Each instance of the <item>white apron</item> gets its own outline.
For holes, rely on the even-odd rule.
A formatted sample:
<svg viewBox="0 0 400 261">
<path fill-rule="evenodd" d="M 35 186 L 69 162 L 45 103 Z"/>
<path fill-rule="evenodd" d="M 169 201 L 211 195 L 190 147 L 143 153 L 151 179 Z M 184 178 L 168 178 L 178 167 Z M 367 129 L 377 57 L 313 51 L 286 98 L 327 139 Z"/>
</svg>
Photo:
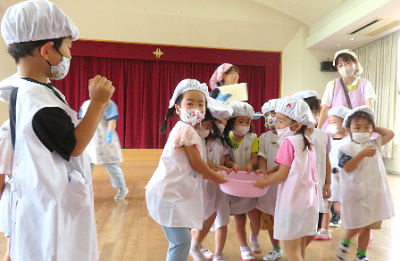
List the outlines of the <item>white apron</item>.
<svg viewBox="0 0 400 261">
<path fill-rule="evenodd" d="M 4 187 L 0 202 L 0 231 L 6 234 L 10 234 L 11 228 L 11 189 L 10 180 L 12 176 L 11 175 L 13 152 L 11 137 L 10 124 L 9 119 L 2 124 L 0 132 L 1 137 L 0 140 L 0 174 L 6 174 Z"/>
<path fill-rule="evenodd" d="M 267 170 L 276 166 L 275 160 L 281 143 L 282 142 L 277 135 L 269 131 L 269 132 L 262 134 L 259 139 L 259 151 L 258 156 L 265 158 L 267 161 Z M 270 215 L 274 215 L 275 213 L 276 202 L 277 196 L 278 184 L 273 184 L 275 185 L 270 185 L 265 195 L 261 197 L 259 197 L 256 206 L 259 210 Z"/>
<path fill-rule="evenodd" d="M 343 221 L 343 227 L 346 229 L 352 229 L 365 227 L 375 222 L 389 219 L 394 216 L 394 209 L 390 189 L 384 164 L 382 158 L 382 136 L 378 134 L 378 139 L 370 140 L 365 144 L 359 144 L 351 142 L 341 147 L 340 151 L 354 158 L 365 147 L 373 145 L 376 149 L 376 154 L 372 157 L 365 157 L 360 163 L 356 169 L 349 173 L 342 169 L 340 173 L 340 189 L 342 197 L 342 204 L 341 217 Z"/>
<path fill-rule="evenodd" d="M 230 218 L 229 196 L 225 193 L 221 191 L 219 185 L 208 182 L 208 184 L 211 190 L 215 190 L 215 206 L 217 213 L 216 218 L 212 226 L 211 230 L 214 231 L 220 228 L 229 224 Z M 212 150 L 208 151 L 207 158 L 213 162 L 217 164 L 221 164 L 221 159 L 223 155 L 224 147 L 221 142 L 217 139 Z"/>
<path fill-rule="evenodd" d="M 315 151 L 316 163 L 316 168 L 318 176 L 318 200 L 319 204 L 318 211 L 321 213 L 328 213 L 328 200 L 323 198 L 323 189 L 325 184 L 326 178 L 326 159 L 327 155 L 326 148 L 328 141 L 329 137 L 326 131 L 319 129 L 314 129 L 313 134 L 309 137 Z"/>
<path fill-rule="evenodd" d="M 243 171 L 246 164 L 250 161 L 251 157 L 252 146 L 253 142 L 257 135 L 253 133 L 247 133 L 241 143 L 239 147 L 234 151 L 231 147 L 229 150 L 229 154 L 233 162 L 239 165 L 241 170 Z M 229 194 L 230 212 L 231 215 L 235 215 L 247 213 L 253 209 L 254 209 L 257 203 L 258 198 L 252 198 L 238 197 L 230 195 Z"/>
<path fill-rule="evenodd" d="M 217 190 L 219 187 L 219 185 L 211 183 L 211 182 L 205 179 L 203 179 L 202 184 L 203 191 L 204 213 L 204 220 L 207 220 L 210 216 L 216 212 L 216 198 Z M 202 138 L 203 146 L 204 149 L 207 156 L 207 158 L 211 160 L 207 155 L 208 151 L 205 139 Z"/>
<path fill-rule="evenodd" d="M 203 160 L 207 160 L 201 139 L 193 128 L 185 123 L 178 121 L 171 131 L 168 139 L 160 159 L 159 164 L 152 177 L 146 187 L 146 201 L 150 216 L 158 223 L 163 226 L 170 227 L 186 227 L 198 230 L 202 229 L 204 219 L 203 216 L 203 194 L 202 185 L 203 177 L 193 169 L 186 154 L 180 153 L 175 146 L 176 133 L 183 128 L 191 128 L 191 135 L 193 135 L 192 143 L 182 145 L 191 145 L 196 144 L 197 147 Z"/>
<path fill-rule="evenodd" d="M 331 138 L 331 151 L 329 155 L 330 159 L 331 167 L 332 170 L 331 175 L 331 198 L 328 200 L 332 202 L 334 201 L 341 202 L 340 187 L 339 179 L 340 175 L 340 174 L 335 175 L 332 171 L 336 168 L 339 172 L 344 170 L 338 166 L 338 161 L 339 149 L 344 145 L 350 142 L 351 142 L 351 140 L 350 136 L 347 136 L 339 140 Z"/>
<path fill-rule="evenodd" d="M 13 221 L 10 241 L 10 256 L 13 261 L 54 261 L 69 261 L 73 260 L 86 261 L 99 260 L 98 252 L 95 217 L 94 212 L 94 200 L 90 168 L 87 155 L 83 154 L 77 157 L 71 157 L 68 162 L 55 152 L 51 152 L 42 144 L 33 131 L 32 120 L 36 112 L 45 107 L 58 107 L 62 109 L 70 116 L 72 121 L 76 126 L 78 122 L 77 113 L 56 97 L 52 90 L 42 85 L 17 78 L 12 85 L 19 88 L 16 105 L 16 138 L 13 163 L 13 184 L 12 191 L 13 202 L 12 217 Z M 60 96 L 64 96 L 59 92 Z"/>
<path fill-rule="evenodd" d="M 94 135 L 86 149 L 89 156 L 90 163 L 97 164 L 119 163 L 123 161 L 123 159 L 119 137 L 116 131 L 112 136 L 112 140 L 110 144 L 106 144 L 107 140 L 106 136 L 108 129 L 108 121 L 103 113 L 99 124 Z M 90 103 L 89 99 L 82 104 L 81 108 L 82 112 L 82 116 L 86 114 L 88 107 Z"/>
<path fill-rule="evenodd" d="M 288 178 L 278 185 L 278 191 L 274 221 L 274 238 L 278 240 L 292 240 L 300 238 L 316 232 L 318 220 L 318 211 L 317 178 L 316 171 L 312 169 L 313 161 L 313 151 L 303 150 L 304 146 L 304 142 L 302 134 L 298 134 L 287 138 L 294 146 L 294 159 L 289 171 Z"/>
</svg>

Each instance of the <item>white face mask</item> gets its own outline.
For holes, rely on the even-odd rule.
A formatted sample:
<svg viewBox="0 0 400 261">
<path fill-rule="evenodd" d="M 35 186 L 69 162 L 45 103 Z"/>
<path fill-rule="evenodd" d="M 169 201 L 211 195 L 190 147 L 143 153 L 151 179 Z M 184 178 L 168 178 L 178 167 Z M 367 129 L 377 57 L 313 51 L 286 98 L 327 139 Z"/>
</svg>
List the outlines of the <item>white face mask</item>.
<svg viewBox="0 0 400 261">
<path fill-rule="evenodd" d="M 196 132 L 198 133 L 201 138 L 207 138 L 205 137 L 209 136 L 210 132 L 210 130 L 208 130 L 204 129 L 204 128 L 201 123 L 200 123 L 198 128 L 196 128 Z"/>
<path fill-rule="evenodd" d="M 286 127 L 282 129 L 276 129 L 278 137 L 282 140 L 283 140 L 288 137 L 291 136 L 295 135 L 296 133 L 296 131 L 293 131 L 289 129 L 295 124 L 293 124 L 291 125 Z"/>
<path fill-rule="evenodd" d="M 354 63 L 350 66 L 344 66 L 338 70 L 341 76 L 345 78 L 351 77 L 354 74 L 355 70 L 355 65 Z"/>
<path fill-rule="evenodd" d="M 52 65 L 48 62 L 48 63 L 51 67 L 51 76 L 49 77 L 50 79 L 59 80 L 65 78 L 69 71 L 70 65 L 70 59 L 64 56 L 62 56 L 62 60 L 59 64 L 54 66 Z"/>
<path fill-rule="evenodd" d="M 334 136 L 339 132 L 339 130 L 338 126 L 330 124 L 329 124 L 326 129 L 326 131 Z"/>
<path fill-rule="evenodd" d="M 178 107 L 180 110 L 180 119 L 184 122 L 192 126 L 194 126 L 201 122 L 204 119 L 205 115 L 205 111 L 202 111 L 198 109 L 188 109 L 190 110 L 181 109 L 178 105 Z"/>
<path fill-rule="evenodd" d="M 220 132 L 222 133 L 225 127 L 222 123 L 220 123 L 216 126 L 218 126 Z"/>
<path fill-rule="evenodd" d="M 234 130 L 233 131 L 235 135 L 240 136 L 244 136 L 247 132 L 248 134 L 248 132 L 250 128 L 249 126 L 234 126 Z"/>
<path fill-rule="evenodd" d="M 369 141 L 370 137 L 370 133 L 368 132 L 359 132 L 357 133 L 352 133 L 352 137 L 353 141 L 354 141 L 358 143 L 363 144 Z"/>
</svg>

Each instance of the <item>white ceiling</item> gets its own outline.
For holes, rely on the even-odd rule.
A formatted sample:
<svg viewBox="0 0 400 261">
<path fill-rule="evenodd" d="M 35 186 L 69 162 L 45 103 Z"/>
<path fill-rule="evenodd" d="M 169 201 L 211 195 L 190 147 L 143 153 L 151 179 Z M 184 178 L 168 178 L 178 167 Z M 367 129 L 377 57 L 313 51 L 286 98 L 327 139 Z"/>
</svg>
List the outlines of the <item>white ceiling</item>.
<svg viewBox="0 0 400 261">
<path fill-rule="evenodd" d="M 253 0 L 255 1 L 273 8 L 294 18 L 310 26 L 334 10 L 347 1 L 348 0 Z"/>
</svg>

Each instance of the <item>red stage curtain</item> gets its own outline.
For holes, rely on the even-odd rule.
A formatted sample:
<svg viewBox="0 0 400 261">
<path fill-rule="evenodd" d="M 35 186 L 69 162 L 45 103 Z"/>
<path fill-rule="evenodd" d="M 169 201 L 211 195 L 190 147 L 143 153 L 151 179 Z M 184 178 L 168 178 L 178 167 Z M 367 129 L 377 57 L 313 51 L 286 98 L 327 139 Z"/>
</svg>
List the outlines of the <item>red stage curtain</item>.
<svg viewBox="0 0 400 261">
<path fill-rule="evenodd" d="M 73 56 L 69 73 L 65 79 L 54 83 L 65 95 L 67 100 L 72 108 L 79 110 L 80 105 L 89 98 L 87 86 L 89 79 L 98 74 L 106 77 L 111 80 L 116 88 L 113 98 L 119 108 L 120 117 L 118 122 L 117 129 L 121 141 L 121 145 L 125 148 L 163 148 L 168 137 L 168 133 L 160 135 L 159 129 L 168 108 L 169 101 L 176 86 L 183 78 L 194 78 L 202 82 L 209 83 L 209 79 L 214 71 L 222 62 L 214 62 L 212 58 L 210 63 L 205 63 L 178 61 L 167 61 L 152 59 L 146 60 L 129 58 L 110 58 L 107 51 L 99 50 L 99 57 L 87 56 L 79 52 Z M 272 53 L 275 59 L 263 66 L 259 65 L 248 65 L 234 64 L 240 69 L 240 77 L 239 81 L 248 83 L 249 95 L 249 103 L 254 107 L 255 111 L 260 111 L 262 104 L 272 98 L 277 98 L 279 94 L 280 64 L 280 53 Z M 258 135 L 266 130 L 263 126 L 264 120 L 254 120 L 255 130 Z M 89 48 L 90 42 L 85 42 L 84 48 Z M 176 121 L 168 125 L 170 130 Z M 99 41 L 94 43 L 99 46 Z M 188 48 L 181 47 L 187 51 Z M 200 49 L 203 51 L 208 49 Z"/>
</svg>

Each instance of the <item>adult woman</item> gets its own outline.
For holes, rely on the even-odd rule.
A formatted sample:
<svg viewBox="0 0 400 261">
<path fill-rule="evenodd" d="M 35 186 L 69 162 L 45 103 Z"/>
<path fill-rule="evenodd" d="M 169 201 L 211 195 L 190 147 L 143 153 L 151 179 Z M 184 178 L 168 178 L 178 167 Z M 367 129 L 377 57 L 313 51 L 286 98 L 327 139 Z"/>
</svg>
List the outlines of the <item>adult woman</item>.
<svg viewBox="0 0 400 261">
<path fill-rule="evenodd" d="M 350 108 L 355 108 L 363 105 L 367 105 L 373 109 L 373 101 L 377 98 L 371 83 L 365 79 L 359 77 L 363 70 L 361 65 L 358 60 L 358 58 L 354 52 L 348 49 L 346 49 L 336 52 L 333 65 L 337 67 L 341 77 L 329 82 L 325 90 L 321 103 L 322 108 L 320 114 L 318 125 L 318 128 L 326 129 L 328 123 L 327 118 L 328 109 L 335 107 L 344 106 Z"/>
<path fill-rule="evenodd" d="M 227 63 L 223 63 L 215 70 L 210 80 L 210 86 L 211 90 L 210 97 L 215 98 L 213 99 L 217 98 L 218 94 L 219 94 L 219 90 L 217 87 L 225 85 L 228 85 L 237 84 L 239 79 L 239 69 L 235 66 L 231 64 Z"/>
</svg>

